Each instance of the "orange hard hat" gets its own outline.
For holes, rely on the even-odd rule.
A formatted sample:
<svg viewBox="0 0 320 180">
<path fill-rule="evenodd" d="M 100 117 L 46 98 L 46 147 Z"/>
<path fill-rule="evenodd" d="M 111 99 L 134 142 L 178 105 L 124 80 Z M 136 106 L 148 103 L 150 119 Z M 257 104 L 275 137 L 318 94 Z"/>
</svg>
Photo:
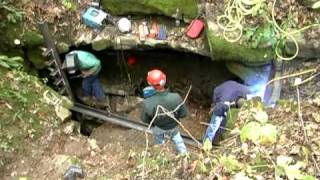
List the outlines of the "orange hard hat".
<svg viewBox="0 0 320 180">
<path fill-rule="evenodd" d="M 137 58 L 135 56 L 131 55 L 130 55 L 127 60 L 127 64 L 130 65 L 135 65 L 137 62 Z"/>
<path fill-rule="evenodd" d="M 147 75 L 147 80 L 148 84 L 152 86 L 156 89 L 158 90 L 163 88 L 165 86 L 166 82 L 166 76 L 162 71 L 157 69 L 152 69 L 154 70 L 149 71 Z"/>
</svg>

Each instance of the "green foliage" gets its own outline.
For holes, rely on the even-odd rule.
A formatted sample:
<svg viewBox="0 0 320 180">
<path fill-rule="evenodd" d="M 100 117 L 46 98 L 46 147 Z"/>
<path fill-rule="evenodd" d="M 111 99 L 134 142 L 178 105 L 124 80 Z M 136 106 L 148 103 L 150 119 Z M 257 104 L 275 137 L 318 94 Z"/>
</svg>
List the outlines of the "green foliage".
<svg viewBox="0 0 320 180">
<path fill-rule="evenodd" d="M 72 0 L 62 0 L 62 2 L 61 2 L 63 5 L 64 6 L 68 9 L 72 11 L 75 11 L 77 8 L 77 4 Z"/>
<path fill-rule="evenodd" d="M 43 102 L 43 93 L 49 89 L 44 87 L 37 77 L 29 75 L 27 73 L 20 71 L 11 71 L 1 66 L 0 69 L 0 97 L 1 101 L 0 106 L 0 150 L 7 151 L 12 151 L 18 149 L 23 149 L 26 138 L 35 139 L 39 137 L 44 130 L 44 126 L 47 125 L 53 127 L 58 120 L 55 115 L 54 108 L 50 105 Z"/>
<path fill-rule="evenodd" d="M 14 69 L 18 69 L 23 67 L 23 59 L 20 57 L 13 57 L 9 58 L 9 57 L 4 55 L 0 55 L 0 66 L 5 67 L 3 68 Z"/>
<path fill-rule="evenodd" d="M 229 62 L 231 61 L 236 62 L 244 62 L 252 64 L 250 65 L 264 64 L 270 62 L 273 58 L 273 54 L 272 49 L 256 49 L 243 46 L 238 44 L 232 43 L 227 41 L 221 37 L 216 35 L 213 31 L 207 31 L 207 37 L 212 59 L 220 60 L 224 59 L 222 60 Z M 236 49 L 237 51 L 234 50 Z"/>
<path fill-rule="evenodd" d="M 276 176 L 285 176 L 290 180 L 316 180 L 316 178 L 312 176 L 308 175 L 305 175 L 300 169 L 305 166 L 305 163 L 300 161 L 294 164 L 293 162 L 293 158 L 286 156 L 281 155 L 277 157 L 277 159 L 276 166 L 277 164 L 276 171 Z"/>
<path fill-rule="evenodd" d="M 254 48 L 261 47 L 267 47 L 272 46 L 270 47 L 275 47 L 276 43 L 277 43 L 277 39 L 275 30 L 272 24 L 271 23 L 267 23 L 262 26 L 251 28 L 253 27 L 245 28 L 244 31 L 244 38 L 249 44 L 249 46 Z"/>
<path fill-rule="evenodd" d="M 259 133 L 258 133 L 261 127 L 259 123 L 255 122 L 250 122 L 244 126 L 241 130 L 240 137 L 242 142 L 244 142 L 248 140 L 250 140 L 254 142 L 258 142 L 259 137 Z"/>
<path fill-rule="evenodd" d="M 219 161 L 222 166 L 229 172 L 238 171 L 240 170 L 242 166 L 235 157 L 231 156 L 224 156 L 220 157 Z"/>
<path fill-rule="evenodd" d="M 242 142 L 249 140 L 255 143 L 263 145 L 270 145 L 276 142 L 277 140 L 277 130 L 275 126 L 270 124 L 261 125 L 260 123 L 256 122 L 250 122 L 244 126 L 241 130 L 240 137 Z"/>
<path fill-rule="evenodd" d="M 6 26 L 6 23 L 13 23 L 15 24 L 21 21 L 23 17 L 24 12 L 18 8 L 6 1 L 2 1 L 1 3 L 0 1 L 0 15 L 2 15 L 7 18 L 3 21 L 2 19 L 0 23 L 0 28 L 2 28 Z"/>
<path fill-rule="evenodd" d="M 212 149 L 212 142 L 207 138 L 204 143 L 203 147 L 202 147 L 205 152 L 209 153 Z"/>
<path fill-rule="evenodd" d="M 259 142 L 259 143 L 263 145 L 267 145 L 275 143 L 277 140 L 277 136 L 278 132 L 276 126 L 270 124 L 266 124 L 261 127 Z"/>
</svg>

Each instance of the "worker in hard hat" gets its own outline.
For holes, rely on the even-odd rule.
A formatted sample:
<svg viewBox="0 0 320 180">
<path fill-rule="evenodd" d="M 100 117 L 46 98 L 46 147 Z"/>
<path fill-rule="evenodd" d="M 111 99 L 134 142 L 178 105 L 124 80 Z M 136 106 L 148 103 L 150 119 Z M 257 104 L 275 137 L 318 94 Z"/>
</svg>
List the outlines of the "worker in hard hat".
<svg viewBox="0 0 320 180">
<path fill-rule="evenodd" d="M 218 136 L 221 135 L 226 124 L 226 116 L 230 106 L 238 108 L 240 108 L 243 104 L 247 97 L 251 92 L 249 87 L 239 83 L 235 81 L 230 80 L 223 83 L 215 88 L 213 94 L 213 104 L 214 102 L 213 110 L 210 121 L 210 123 L 207 129 L 203 139 L 204 143 L 209 138 L 210 142 L 215 143 Z"/>
<path fill-rule="evenodd" d="M 166 76 L 161 70 L 155 69 L 148 72 L 147 77 L 147 81 L 149 85 L 153 87 L 156 91 L 153 95 L 145 98 L 143 104 L 143 111 L 141 115 L 143 122 L 150 124 L 154 117 L 156 117 L 152 124 L 152 130 L 154 138 L 156 144 L 164 144 L 165 140 L 164 139 L 165 135 L 169 136 L 172 141 L 176 146 L 176 149 L 179 154 L 185 154 L 187 151 L 187 149 L 182 138 L 179 130 L 178 123 L 172 118 L 167 115 L 158 115 L 160 113 L 164 113 L 160 108 L 157 114 L 156 113 L 157 109 L 160 105 L 168 111 L 175 111 L 170 114 L 178 120 L 187 116 L 188 112 L 187 108 L 183 101 L 180 95 L 176 93 L 172 93 L 168 91 L 165 87 L 166 83 Z"/>
<path fill-rule="evenodd" d="M 81 73 L 82 78 L 83 77 L 82 85 L 82 89 L 83 99 L 97 100 L 99 102 L 98 103 L 102 104 L 106 102 L 106 98 L 103 89 L 99 80 L 99 73 L 101 69 L 101 63 L 99 59 L 94 55 L 92 53 L 85 51 L 77 50 L 69 52 L 70 53 L 66 54 L 66 58 L 63 66 L 66 67 L 69 74 L 74 74 L 78 69 Z"/>
</svg>

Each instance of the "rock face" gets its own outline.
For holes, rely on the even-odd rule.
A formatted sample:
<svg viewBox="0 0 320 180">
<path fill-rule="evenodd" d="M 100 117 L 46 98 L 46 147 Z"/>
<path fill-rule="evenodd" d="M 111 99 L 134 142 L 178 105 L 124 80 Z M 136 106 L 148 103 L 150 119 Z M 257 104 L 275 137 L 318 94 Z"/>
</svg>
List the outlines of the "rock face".
<svg viewBox="0 0 320 180">
<path fill-rule="evenodd" d="M 123 16 L 131 15 L 132 29 L 131 34 L 122 34 L 118 31 L 116 26 L 109 25 L 100 32 L 96 31 L 85 26 L 80 20 L 80 13 L 87 7 L 87 3 L 79 3 L 78 9 L 71 13 L 65 10 L 66 16 L 62 15 L 58 17 L 58 20 L 52 19 L 50 23 L 54 25 L 50 30 L 55 38 L 58 49 L 60 53 L 65 53 L 69 51 L 70 47 L 89 46 L 96 51 L 102 51 L 106 49 L 124 49 L 141 50 L 162 48 L 171 49 L 178 51 L 194 53 L 209 57 L 215 61 L 225 61 L 240 62 L 247 65 L 252 65 L 256 66 L 268 63 L 276 57 L 271 46 L 250 48 L 245 43 L 239 42 L 232 43 L 225 40 L 216 22 L 216 17 L 224 12 L 223 2 L 200 3 L 195 0 L 138 0 L 134 1 L 130 0 L 101 0 L 102 7 L 113 16 L 116 20 Z M 45 67 L 45 58 L 41 56 L 42 51 L 40 46 L 44 46 L 43 41 L 43 37 L 36 30 L 36 24 L 24 29 L 21 22 L 16 24 L 8 24 L 4 29 L 0 28 L 4 35 L 0 37 L 0 41 L 4 42 L 0 44 L 0 53 L 7 54 L 18 50 L 20 55 L 22 51 L 38 70 Z M 143 22 L 146 21 L 150 30 L 153 19 L 159 20 L 157 24 L 166 26 L 167 40 L 159 40 L 148 38 L 144 41 L 139 40 L 138 26 Z M 300 47 L 298 58 L 315 58 L 320 57 L 319 44 L 318 36 L 305 38 L 302 31 L 302 38 L 298 40 Z M 190 39 L 184 35 L 188 26 L 187 22 L 198 16 L 200 11 L 205 12 L 205 16 L 204 20 L 206 24 L 205 30 L 199 38 L 195 39 Z M 294 54 L 294 48 L 291 43 L 287 43 L 286 54 Z M 50 9 L 63 9 L 59 3 L 50 6 Z M 175 18 L 181 19 L 181 23 L 179 27 L 175 27 Z M 15 39 L 20 40 L 21 44 L 19 45 L 14 44 Z M 47 14 L 48 17 L 57 17 L 52 14 Z M 316 0 L 308 0 L 312 4 Z M 306 0 L 301 0 L 303 5 Z M 158 18 L 166 19 L 163 21 Z"/>
<path fill-rule="evenodd" d="M 177 8 L 181 14 L 179 15 L 188 18 L 195 18 L 198 13 L 198 5 L 196 0 L 134 0 L 136 1 L 128 0 L 102 0 L 102 6 L 112 14 L 117 15 L 140 14 L 152 14 L 163 15 L 171 17 L 176 17 Z"/>
<path fill-rule="evenodd" d="M 231 43 L 226 41 L 222 37 L 214 35 L 215 33 L 214 31 L 210 30 L 210 27 L 207 31 L 207 34 L 208 42 L 210 49 L 210 55 L 213 60 L 235 61 L 242 62 L 246 64 L 256 65 L 263 64 L 270 62 L 273 58 L 273 54 L 271 50 L 269 49 L 253 49 L 243 46 L 236 44 Z"/>
</svg>

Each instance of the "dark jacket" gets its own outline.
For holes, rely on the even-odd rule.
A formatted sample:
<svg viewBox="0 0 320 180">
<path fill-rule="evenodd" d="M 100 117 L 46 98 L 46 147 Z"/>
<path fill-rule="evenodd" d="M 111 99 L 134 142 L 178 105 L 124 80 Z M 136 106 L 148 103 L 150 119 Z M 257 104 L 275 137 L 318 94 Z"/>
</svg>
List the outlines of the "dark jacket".
<svg viewBox="0 0 320 180">
<path fill-rule="evenodd" d="M 149 124 L 152 120 L 156 112 L 158 104 L 162 106 L 169 111 L 173 110 L 183 101 L 179 94 L 175 93 L 171 93 L 167 91 L 163 91 L 165 92 L 158 92 L 154 95 L 145 99 L 143 103 L 143 111 L 141 115 L 141 117 L 142 121 Z M 173 119 L 166 115 L 162 116 L 157 116 L 153 123 L 153 126 L 156 126 L 162 129 L 167 130 L 175 128 L 177 126 L 177 122 Z M 185 104 L 184 104 L 174 113 L 174 117 L 179 120 L 179 118 L 187 117 L 188 111 Z M 158 113 L 162 113 L 161 109 Z"/>
<path fill-rule="evenodd" d="M 235 81 L 231 81 L 231 80 L 223 83 L 215 88 L 213 94 L 213 101 L 215 105 L 215 107 L 213 113 L 218 116 L 224 116 L 224 114 L 228 109 L 229 107 L 223 103 L 226 102 L 238 102 L 236 101 L 240 98 L 246 98 L 246 95 L 250 93 L 248 87 Z"/>
</svg>

